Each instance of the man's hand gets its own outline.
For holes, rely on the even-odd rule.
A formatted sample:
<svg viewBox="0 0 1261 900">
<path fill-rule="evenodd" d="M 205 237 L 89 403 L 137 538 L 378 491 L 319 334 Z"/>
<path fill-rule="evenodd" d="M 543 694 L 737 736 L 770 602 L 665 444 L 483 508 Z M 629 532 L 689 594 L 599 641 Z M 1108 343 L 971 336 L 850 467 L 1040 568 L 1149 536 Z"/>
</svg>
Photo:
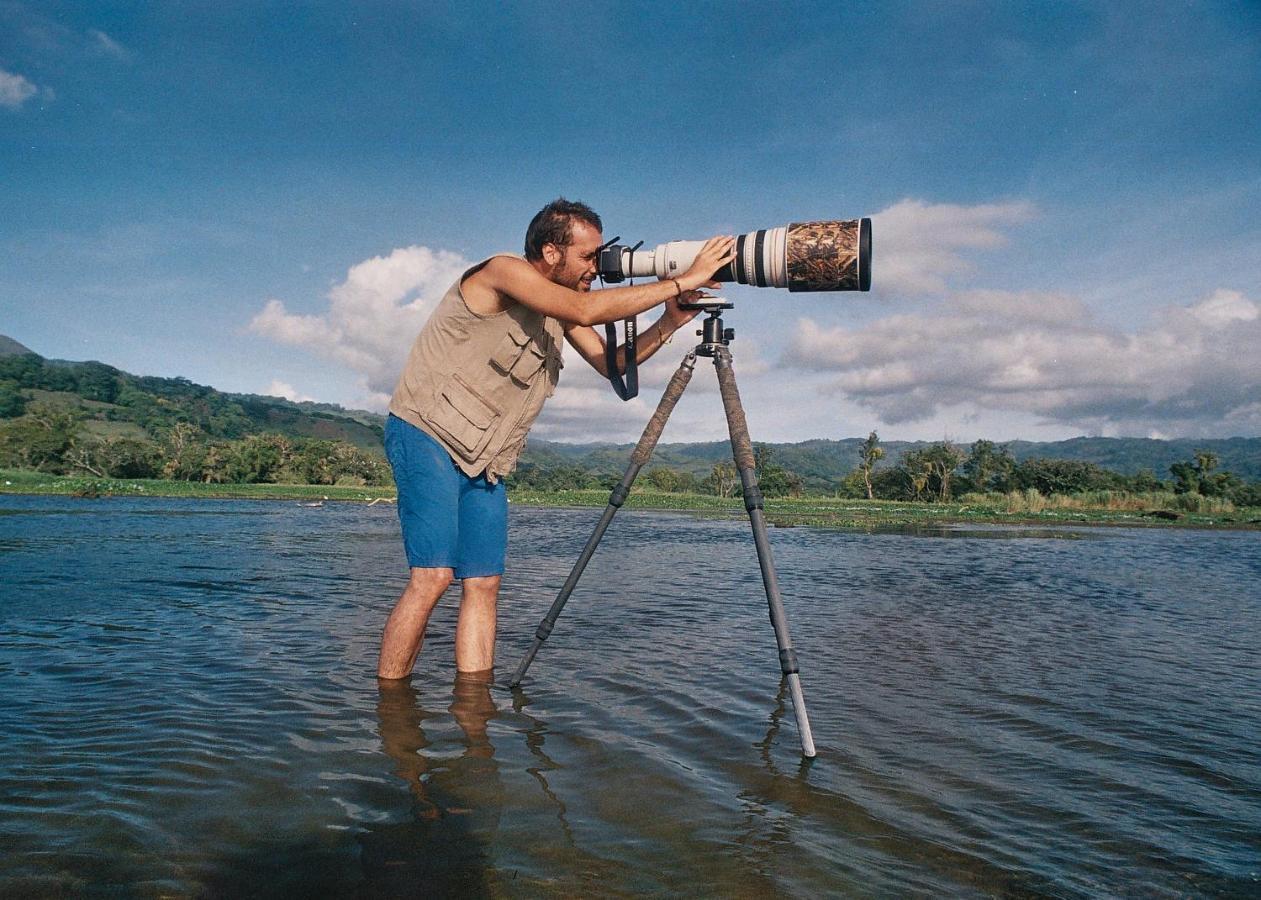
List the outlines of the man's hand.
<svg viewBox="0 0 1261 900">
<path fill-rule="evenodd" d="M 687 271 L 676 279 L 680 287 L 687 292 L 707 287 L 716 289 L 720 287 L 719 283 L 712 280 L 714 273 L 734 260 L 736 242 L 733 236 L 716 236 L 708 239 Z"/>
<path fill-rule="evenodd" d="M 698 290 L 690 290 L 684 292 L 680 297 L 672 298 L 666 302 L 664 311 L 661 321 L 664 327 L 668 327 L 672 333 L 688 323 L 698 315 L 700 309 L 682 309 L 680 305 L 697 303 L 709 296 Z"/>
</svg>

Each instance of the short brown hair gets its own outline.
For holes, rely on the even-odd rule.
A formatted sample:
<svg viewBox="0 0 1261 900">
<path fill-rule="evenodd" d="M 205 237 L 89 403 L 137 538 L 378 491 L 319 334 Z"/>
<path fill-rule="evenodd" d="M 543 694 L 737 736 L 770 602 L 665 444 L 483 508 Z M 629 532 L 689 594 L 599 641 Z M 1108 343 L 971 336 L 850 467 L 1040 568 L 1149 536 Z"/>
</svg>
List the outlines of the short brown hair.
<svg viewBox="0 0 1261 900">
<path fill-rule="evenodd" d="M 534 261 L 541 259 L 543 246 L 549 243 L 562 248 L 568 246 L 572 238 L 572 224 L 575 219 L 585 222 L 599 231 L 603 231 L 600 217 L 586 204 L 560 197 L 546 205 L 532 219 L 527 229 L 524 254 L 527 260 Z"/>
</svg>

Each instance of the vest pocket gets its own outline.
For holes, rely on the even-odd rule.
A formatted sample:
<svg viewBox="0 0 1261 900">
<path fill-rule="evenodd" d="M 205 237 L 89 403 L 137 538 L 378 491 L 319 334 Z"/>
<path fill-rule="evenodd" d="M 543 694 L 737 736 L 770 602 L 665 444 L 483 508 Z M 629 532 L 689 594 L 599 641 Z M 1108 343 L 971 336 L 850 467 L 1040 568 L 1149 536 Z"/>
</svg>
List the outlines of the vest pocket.
<svg viewBox="0 0 1261 900">
<path fill-rule="evenodd" d="M 493 435 L 494 426 L 501 412 L 469 385 L 459 374 L 455 373 L 439 391 L 433 413 L 425 417 L 425 421 L 451 442 L 466 459 L 473 460 L 481 453 Z"/>
<path fill-rule="evenodd" d="M 510 374 L 513 380 L 521 385 L 528 385 L 534 376 L 544 364 L 546 357 L 543 351 L 538 348 L 537 344 L 531 343 L 520 356 L 511 369 Z"/>
<path fill-rule="evenodd" d="M 492 367 L 503 374 L 510 376 L 514 382 L 523 386 L 528 385 L 533 377 L 543 365 L 547 355 L 523 328 L 514 322 L 495 348 L 490 360 Z"/>
<path fill-rule="evenodd" d="M 498 343 L 490 359 L 492 367 L 504 374 L 509 374 L 520 359 L 530 341 L 530 337 L 526 333 L 519 325 L 513 323 Z"/>
</svg>

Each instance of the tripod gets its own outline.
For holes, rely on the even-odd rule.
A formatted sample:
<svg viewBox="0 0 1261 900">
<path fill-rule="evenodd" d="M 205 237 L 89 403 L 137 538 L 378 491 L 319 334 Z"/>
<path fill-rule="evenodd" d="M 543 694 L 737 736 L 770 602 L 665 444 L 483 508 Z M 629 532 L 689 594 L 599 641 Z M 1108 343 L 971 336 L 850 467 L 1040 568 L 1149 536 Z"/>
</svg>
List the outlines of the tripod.
<svg viewBox="0 0 1261 900">
<path fill-rule="evenodd" d="M 631 461 L 620 483 L 612 490 L 607 507 L 562 588 L 537 629 L 533 643 L 508 684 L 517 687 L 544 641 L 549 637 L 558 618 L 617 510 L 623 505 L 640 470 L 648 462 L 669 417 L 692 376 L 698 355 L 713 358 L 726 416 L 734 460 L 741 482 L 744 502 L 750 521 L 778 649 L 781 669 L 787 679 L 804 757 L 814 757 L 816 753 L 800 682 L 797 659 L 779 589 L 763 512 L 763 499 L 756 479 L 754 454 L 734 374 L 729 346 L 735 331 L 724 327 L 720 312 L 733 306 L 719 298 L 705 298 L 705 302 L 693 305 L 706 313 L 699 346 L 688 352 L 668 384 L 631 457 Z"/>
</svg>

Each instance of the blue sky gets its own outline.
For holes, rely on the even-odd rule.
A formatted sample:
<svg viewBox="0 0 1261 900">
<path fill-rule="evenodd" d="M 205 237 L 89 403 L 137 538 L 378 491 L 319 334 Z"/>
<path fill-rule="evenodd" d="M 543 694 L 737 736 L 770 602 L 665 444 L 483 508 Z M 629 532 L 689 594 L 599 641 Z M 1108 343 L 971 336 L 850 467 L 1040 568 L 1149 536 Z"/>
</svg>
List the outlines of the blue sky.
<svg viewBox="0 0 1261 900">
<path fill-rule="evenodd" d="M 872 293 L 812 295 L 734 287 L 737 367 L 755 438 L 776 441 L 861 435 L 874 428 L 885 438 L 1044 439 L 1086 434 L 1227 436 L 1261 434 L 1261 10 L 1254 4 L 1184 3 L 661 4 L 33 3 L 0 1 L 0 330 L 47 356 L 101 360 L 136 373 L 183 376 L 230 391 L 268 392 L 379 409 L 415 330 L 463 263 L 517 248 L 531 214 L 559 193 L 594 205 L 612 234 L 652 243 L 821 218 L 876 217 Z M 632 439 L 687 345 L 681 335 L 647 368 L 644 399 L 624 405 L 573 355 L 535 434 L 564 440 Z M 707 372 L 674 416 L 666 440 L 717 439 L 725 426 Z"/>
</svg>

